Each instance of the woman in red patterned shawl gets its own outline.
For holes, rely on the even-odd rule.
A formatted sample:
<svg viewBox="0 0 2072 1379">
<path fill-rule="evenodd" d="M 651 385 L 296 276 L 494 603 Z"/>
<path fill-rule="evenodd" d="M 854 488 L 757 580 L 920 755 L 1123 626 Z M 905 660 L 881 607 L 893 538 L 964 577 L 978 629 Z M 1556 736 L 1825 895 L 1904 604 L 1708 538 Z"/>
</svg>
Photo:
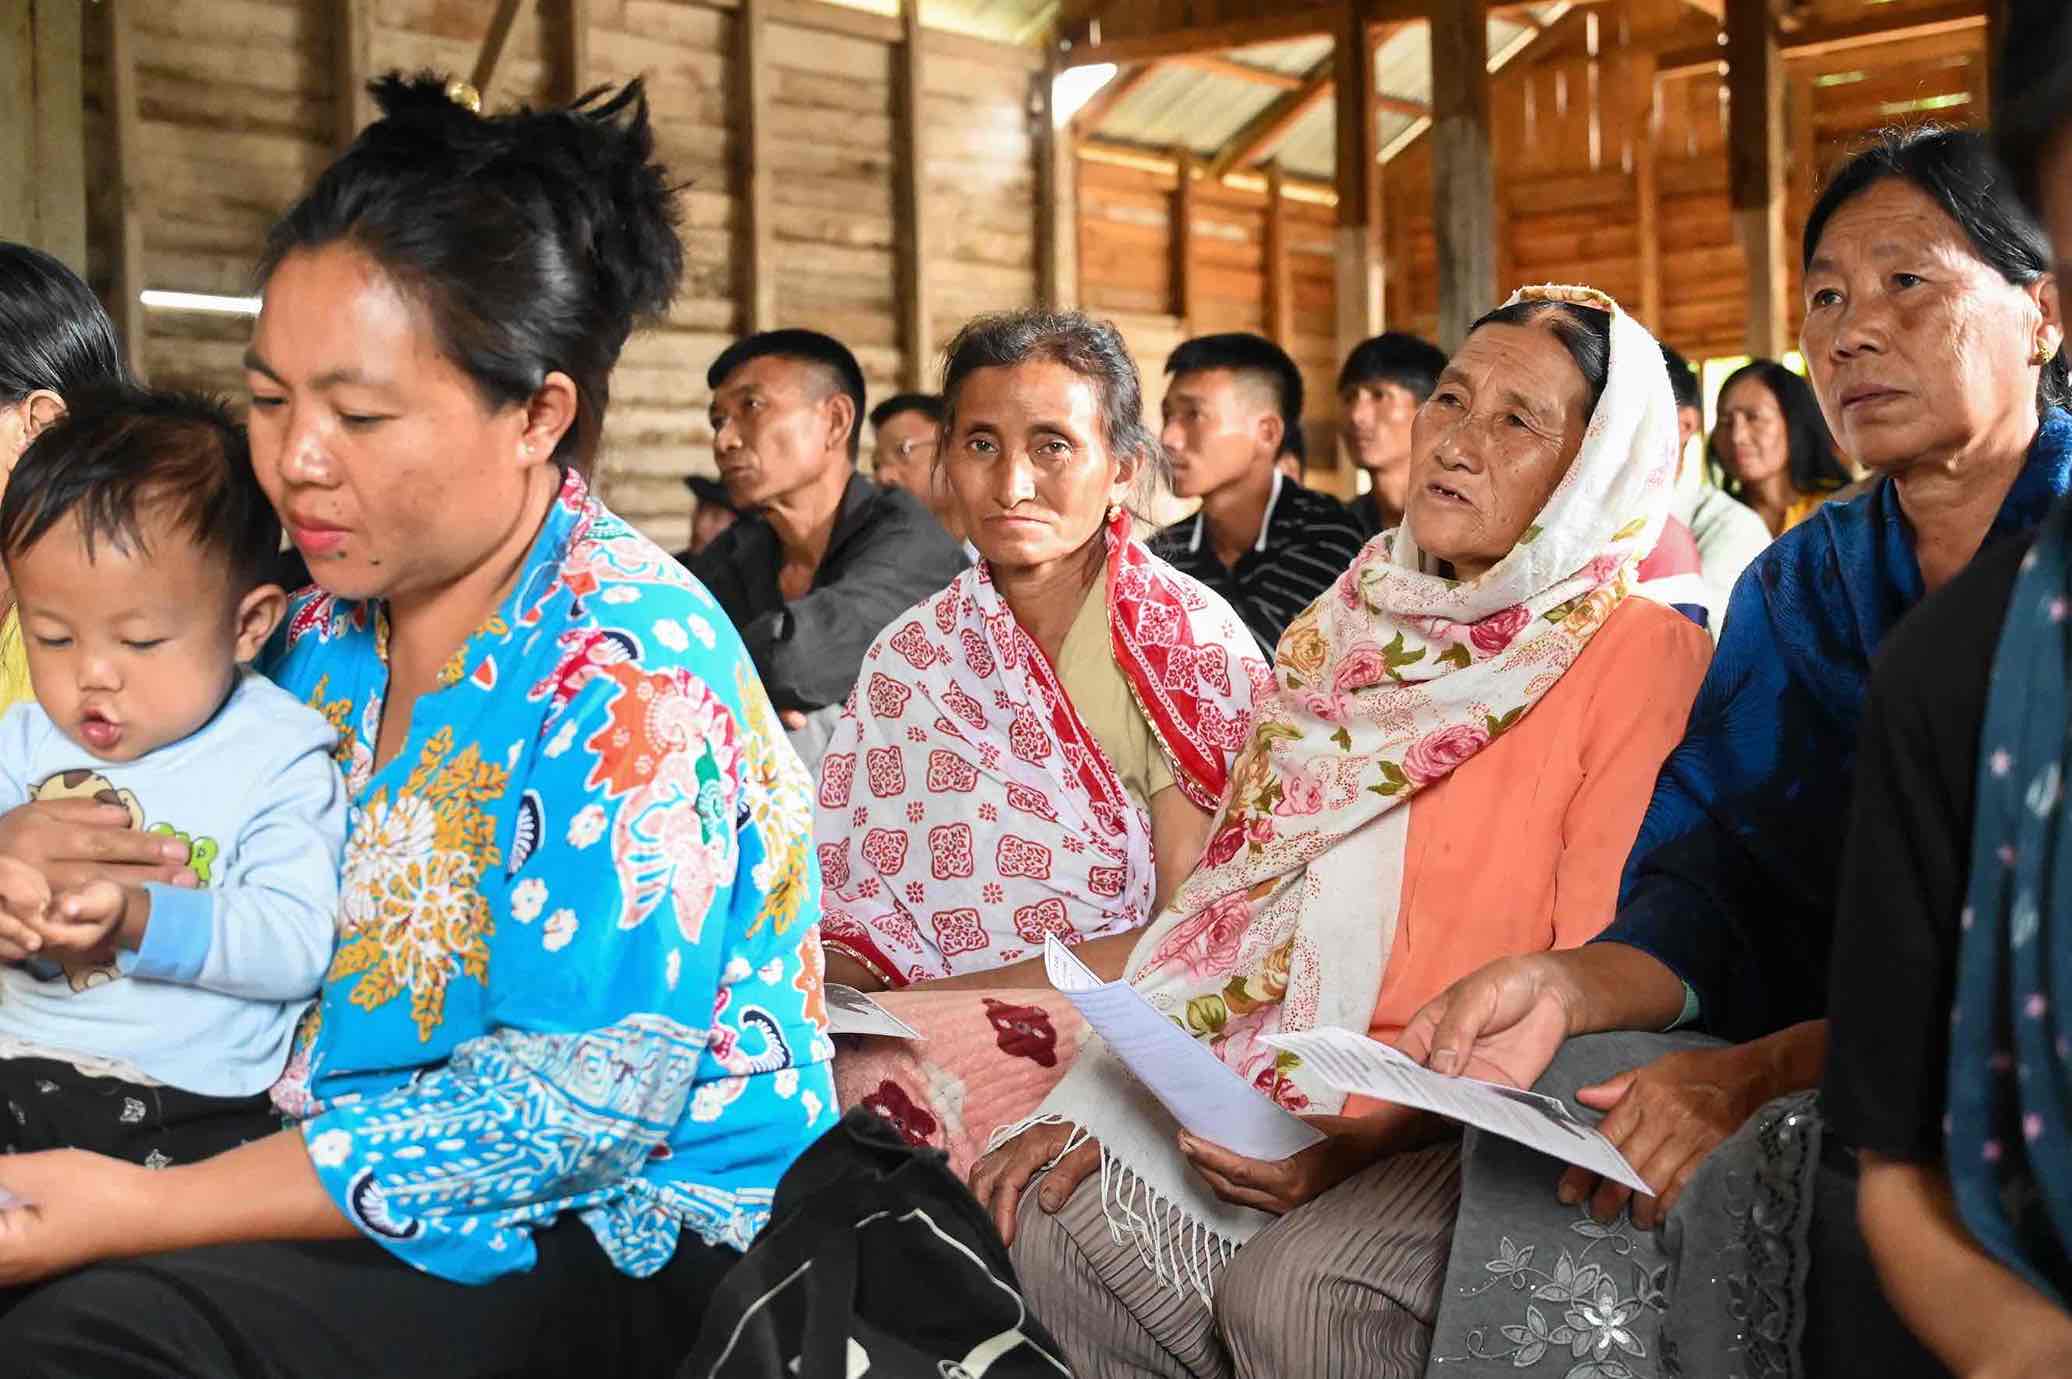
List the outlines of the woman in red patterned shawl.
<svg viewBox="0 0 2072 1379">
<path fill-rule="evenodd" d="M 945 440 L 939 461 L 983 561 L 888 626 L 865 655 L 856 688 L 822 763 L 815 832 L 825 886 L 824 932 L 829 980 L 863 989 L 1041 986 L 1040 955 L 1046 933 L 1078 945 L 1092 967 L 1116 976 L 1139 930 L 1198 859 L 1266 670 L 1237 614 L 1217 595 L 1158 559 L 1133 537 L 1125 502 L 1155 479 L 1163 455 L 1142 422 L 1139 376 L 1115 328 L 1074 313 L 1025 311 L 975 319 L 951 343 L 944 374 Z"/>
</svg>

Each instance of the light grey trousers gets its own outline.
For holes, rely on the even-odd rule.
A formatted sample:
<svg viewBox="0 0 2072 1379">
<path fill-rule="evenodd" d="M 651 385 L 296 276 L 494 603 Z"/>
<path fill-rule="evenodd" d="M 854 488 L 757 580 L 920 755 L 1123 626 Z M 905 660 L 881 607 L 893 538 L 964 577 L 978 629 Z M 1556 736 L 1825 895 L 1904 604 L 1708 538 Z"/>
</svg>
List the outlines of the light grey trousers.
<svg viewBox="0 0 2072 1379">
<path fill-rule="evenodd" d="M 1116 1240 L 1102 1212 L 1099 1174 L 1086 1180 L 1055 1216 L 1046 1213 L 1024 1194 L 1012 1256 L 1030 1307 L 1060 1342 L 1080 1379 L 1284 1379 L 1356 1376 L 1360 1379 L 1411 1379 L 1424 1373 L 1460 1192 L 1458 1142 L 1383 1159 L 1255 1235 L 1213 1276 L 1213 1311 L 1190 1290 L 1171 1289 L 1145 1264 L 1134 1240 Z"/>
</svg>

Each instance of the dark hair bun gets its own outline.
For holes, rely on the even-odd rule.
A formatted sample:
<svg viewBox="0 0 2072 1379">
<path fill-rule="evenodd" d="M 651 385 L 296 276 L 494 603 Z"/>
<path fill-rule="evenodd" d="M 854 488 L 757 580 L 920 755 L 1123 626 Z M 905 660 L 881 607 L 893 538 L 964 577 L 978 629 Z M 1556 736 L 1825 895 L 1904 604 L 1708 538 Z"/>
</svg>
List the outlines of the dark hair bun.
<svg viewBox="0 0 2072 1379">
<path fill-rule="evenodd" d="M 538 198 L 556 209 L 568 247 L 586 253 L 607 315 L 624 315 L 631 322 L 663 315 L 675 296 L 684 263 L 675 190 L 657 161 L 644 82 L 637 77 L 614 93 L 606 86 L 595 87 L 569 106 L 539 111 L 525 105 L 501 114 L 478 115 L 452 97 L 450 81 L 429 70 L 408 77 L 392 72 L 372 82 L 369 88 L 385 118 L 362 137 L 396 142 L 399 152 L 435 164 L 445 162 L 452 175 L 487 181 L 522 203 Z"/>
<path fill-rule="evenodd" d="M 262 281 L 290 253 L 343 241 L 365 253 L 426 304 L 447 353 L 494 402 L 511 403 L 529 398 L 552 370 L 569 374 L 581 395 L 578 419 L 555 456 L 562 464 L 587 469 L 600 437 L 611 369 L 635 323 L 666 313 L 684 270 L 675 192 L 657 161 L 643 82 L 594 89 L 567 107 L 480 116 L 453 98 L 446 78 L 428 71 L 407 77 L 393 72 L 369 84 L 382 115 L 273 229 L 261 267 Z"/>
</svg>

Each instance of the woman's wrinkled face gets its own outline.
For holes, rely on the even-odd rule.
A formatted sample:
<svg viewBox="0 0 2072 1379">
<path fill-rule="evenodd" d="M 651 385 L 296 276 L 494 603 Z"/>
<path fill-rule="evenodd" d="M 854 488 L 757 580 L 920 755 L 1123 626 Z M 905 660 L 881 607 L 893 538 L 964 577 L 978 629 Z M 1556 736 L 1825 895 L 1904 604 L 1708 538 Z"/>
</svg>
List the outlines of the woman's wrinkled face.
<svg viewBox="0 0 2072 1379">
<path fill-rule="evenodd" d="M 1789 437 L 1784 413 L 1773 391 L 1759 379 L 1751 375 L 1741 380 L 1721 394 L 1713 445 L 1721 461 L 1743 486 L 1760 484 L 1787 470 L 1789 462 Z"/>
<path fill-rule="evenodd" d="M 442 351 L 426 311 L 365 254 L 344 244 L 290 253 L 271 274 L 246 361 L 251 446 L 257 475 L 317 582 L 344 598 L 431 595 L 475 568 L 512 535 L 525 507 L 529 470 L 547 464 L 565 423 L 548 438 L 533 425 L 526 405 L 489 406 L 474 383 Z"/>
<path fill-rule="evenodd" d="M 1492 324 L 1473 333 L 1453 357 L 1415 423 L 1406 520 L 1420 549 L 1452 566 L 1456 579 L 1473 580 L 1498 563 L 1533 523 L 1578 453 L 1590 416 L 1589 384 L 1563 344 L 1545 327 Z"/>
<path fill-rule="evenodd" d="M 2056 288 L 2048 278 L 2026 287 L 2013 285 L 1977 255 L 1963 229 L 1928 195 L 1902 178 L 1885 178 L 1840 207 L 1826 225 L 1805 277 L 1806 316 L 1800 343 L 1826 419 L 1841 449 L 1873 470 L 1894 472 L 1926 457 L 1953 456 L 2034 414 L 2038 344 L 2059 342 Z"/>
<path fill-rule="evenodd" d="M 1108 453 L 1098 385 L 1066 366 L 1048 361 L 1030 361 L 1014 366 L 977 369 L 962 382 L 954 401 L 954 416 L 942 465 L 958 506 L 970 524 L 969 539 L 996 569 L 1019 570 L 1042 566 L 1077 553 L 1101 530 L 1110 504 L 1126 498 L 1136 461 Z"/>
</svg>

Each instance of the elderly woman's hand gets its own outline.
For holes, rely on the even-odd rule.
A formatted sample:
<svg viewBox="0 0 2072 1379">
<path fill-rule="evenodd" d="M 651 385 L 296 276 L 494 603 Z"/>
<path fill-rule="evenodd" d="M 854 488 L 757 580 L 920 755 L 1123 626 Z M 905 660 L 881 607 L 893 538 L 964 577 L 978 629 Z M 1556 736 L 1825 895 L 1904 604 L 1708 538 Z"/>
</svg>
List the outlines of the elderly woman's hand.
<svg viewBox="0 0 2072 1379">
<path fill-rule="evenodd" d="M 123 884 L 161 883 L 193 887 L 199 878 L 187 866 L 188 846 L 179 839 L 134 829 L 127 809 L 87 799 L 30 802 L 0 816 L 0 854 L 16 859 L 42 874 L 54 894 L 76 891 L 102 879 Z"/>
<path fill-rule="evenodd" d="M 1665 1219 L 1708 1155 L 1778 1093 L 1766 1059 L 1756 1044 L 1676 1052 L 1576 1093 L 1582 1105 L 1608 1112 L 1598 1128 L 1657 1192 L 1632 1202 L 1634 1225 L 1648 1231 Z M 1565 1204 L 1590 1200 L 1590 1212 L 1601 1221 L 1611 1221 L 1634 1195 L 1630 1189 L 1573 1166 L 1562 1175 L 1556 1193 Z"/>
<path fill-rule="evenodd" d="M 1012 1246 L 1020 1197 L 1032 1179 L 1052 1164 L 1039 1192 L 1038 1204 L 1047 1214 L 1059 1211 L 1082 1182 L 1100 1166 L 1100 1145 L 1091 1139 L 1063 1154 L 1077 1128 L 1070 1124 L 1043 1124 L 1034 1126 L 981 1158 L 971 1169 L 970 1188 L 992 1216 L 1003 1241 Z"/>
<path fill-rule="evenodd" d="M 1310 1202 L 1394 1150 L 1405 1147 L 1408 1128 L 1422 1119 L 1413 1112 L 1385 1112 L 1373 1117 L 1311 1116 L 1303 1118 L 1326 1137 L 1321 1142 L 1279 1161 L 1251 1159 L 1183 1132 L 1178 1145 L 1188 1161 L 1223 1201 L 1280 1216 Z"/>
</svg>

